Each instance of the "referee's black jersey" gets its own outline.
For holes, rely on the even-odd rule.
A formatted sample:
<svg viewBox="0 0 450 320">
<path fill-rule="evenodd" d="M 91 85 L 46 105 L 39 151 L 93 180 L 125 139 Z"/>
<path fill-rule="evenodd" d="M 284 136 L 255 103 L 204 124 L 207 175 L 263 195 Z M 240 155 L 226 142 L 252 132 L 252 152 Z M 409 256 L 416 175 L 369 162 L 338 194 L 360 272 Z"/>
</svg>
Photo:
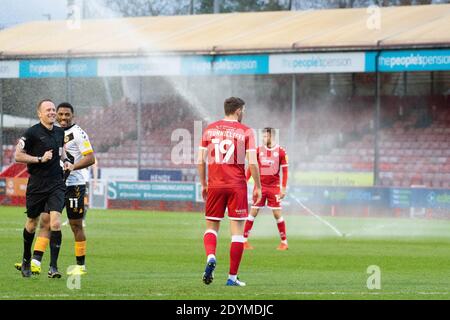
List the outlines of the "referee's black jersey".
<svg viewBox="0 0 450 320">
<path fill-rule="evenodd" d="M 46 151 L 53 150 L 53 155 L 51 160 L 44 163 L 35 163 L 27 165 L 29 174 L 32 176 L 45 177 L 51 177 L 64 174 L 60 162 L 64 144 L 64 130 L 61 128 L 54 125 L 52 130 L 47 129 L 41 122 L 29 128 L 21 138 L 19 142 L 26 153 L 32 156 L 42 157 Z"/>
</svg>

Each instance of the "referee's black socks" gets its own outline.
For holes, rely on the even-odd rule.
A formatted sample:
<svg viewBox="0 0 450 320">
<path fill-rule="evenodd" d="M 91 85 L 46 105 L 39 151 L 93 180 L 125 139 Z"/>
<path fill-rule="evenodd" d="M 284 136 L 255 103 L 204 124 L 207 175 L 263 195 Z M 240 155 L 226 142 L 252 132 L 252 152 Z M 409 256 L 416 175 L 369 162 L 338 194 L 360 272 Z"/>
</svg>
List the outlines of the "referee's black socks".
<svg viewBox="0 0 450 320">
<path fill-rule="evenodd" d="M 24 247 L 23 258 L 24 262 L 29 262 L 31 258 L 31 249 L 35 233 L 29 233 L 25 227 L 23 231 Z"/>
<path fill-rule="evenodd" d="M 50 266 L 57 268 L 57 262 L 61 245 L 62 239 L 62 235 L 61 231 L 51 231 L 50 242 L 50 247 L 51 259 Z"/>
</svg>

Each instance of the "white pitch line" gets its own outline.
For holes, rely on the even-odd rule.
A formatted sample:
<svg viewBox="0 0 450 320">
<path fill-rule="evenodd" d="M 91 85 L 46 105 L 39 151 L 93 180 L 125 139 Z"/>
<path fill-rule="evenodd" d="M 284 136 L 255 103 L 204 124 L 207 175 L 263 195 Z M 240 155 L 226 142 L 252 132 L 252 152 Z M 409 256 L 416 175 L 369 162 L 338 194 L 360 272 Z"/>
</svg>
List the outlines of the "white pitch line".
<svg viewBox="0 0 450 320">
<path fill-rule="evenodd" d="M 63 298 L 84 297 L 139 297 L 147 297 L 166 296 L 170 296 L 170 294 L 154 293 L 156 294 L 91 294 L 49 294 L 17 295 L 10 295 L 0 296 L 0 299 L 4 299 L 25 298 Z"/>
<path fill-rule="evenodd" d="M 323 223 L 333 230 L 339 237 L 343 237 L 344 235 L 335 227 L 330 223 L 316 214 L 302 203 L 299 199 L 291 194 L 290 197 L 292 198 L 303 208 L 310 214 Z"/>
<path fill-rule="evenodd" d="M 385 228 L 385 225 L 383 224 L 379 224 L 381 225 L 376 225 L 372 227 L 363 227 L 361 230 L 350 233 L 347 233 L 346 236 L 349 236 L 347 237 L 357 234 L 364 234 L 366 232 L 373 232 L 374 230 L 383 229 Z"/>
</svg>

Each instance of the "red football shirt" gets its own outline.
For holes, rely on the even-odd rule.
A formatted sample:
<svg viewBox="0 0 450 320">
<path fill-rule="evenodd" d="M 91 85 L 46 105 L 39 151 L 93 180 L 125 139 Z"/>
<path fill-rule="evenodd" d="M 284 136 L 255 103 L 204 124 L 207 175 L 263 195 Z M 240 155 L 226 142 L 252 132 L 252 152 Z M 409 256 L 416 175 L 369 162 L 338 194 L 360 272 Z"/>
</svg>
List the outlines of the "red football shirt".
<svg viewBox="0 0 450 320">
<path fill-rule="evenodd" d="M 288 157 L 284 148 L 277 145 L 271 148 L 263 146 L 257 148 L 257 157 L 259 166 L 261 183 L 262 187 L 271 188 L 280 188 L 280 168 L 288 166 Z"/>
<path fill-rule="evenodd" d="M 252 129 L 244 125 L 237 121 L 223 119 L 208 125 L 203 134 L 200 148 L 208 150 L 207 156 L 208 168 L 208 188 L 246 187 L 245 165 L 246 153 L 251 150 L 256 151 L 254 134 Z"/>
</svg>

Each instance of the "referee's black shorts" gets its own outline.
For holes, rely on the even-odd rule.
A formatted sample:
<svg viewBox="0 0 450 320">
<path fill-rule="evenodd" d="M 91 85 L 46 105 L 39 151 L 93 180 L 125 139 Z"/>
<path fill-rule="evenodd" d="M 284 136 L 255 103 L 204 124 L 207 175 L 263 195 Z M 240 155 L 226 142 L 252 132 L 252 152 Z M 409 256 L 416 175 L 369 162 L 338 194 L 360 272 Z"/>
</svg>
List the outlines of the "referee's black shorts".
<svg viewBox="0 0 450 320">
<path fill-rule="evenodd" d="M 66 188 L 62 175 L 58 175 L 56 176 L 43 178 L 38 176 L 30 176 L 27 186 L 26 198 L 27 218 L 37 218 L 43 212 L 57 211 L 61 213 L 64 207 L 65 192 Z"/>
</svg>

